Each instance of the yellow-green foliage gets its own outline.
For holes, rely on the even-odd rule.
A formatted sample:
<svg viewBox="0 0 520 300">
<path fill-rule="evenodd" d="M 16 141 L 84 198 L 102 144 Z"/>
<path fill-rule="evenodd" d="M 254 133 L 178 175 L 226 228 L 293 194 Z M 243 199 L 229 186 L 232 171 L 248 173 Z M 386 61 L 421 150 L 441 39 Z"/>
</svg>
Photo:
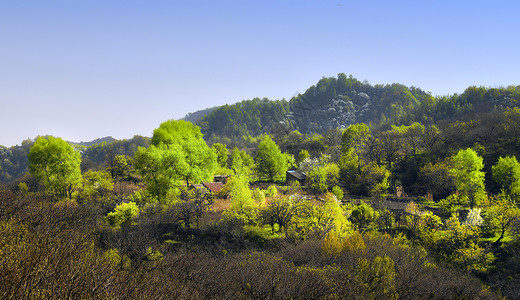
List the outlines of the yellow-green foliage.
<svg viewBox="0 0 520 300">
<path fill-rule="evenodd" d="M 347 218 L 343 209 L 340 204 L 340 202 L 335 199 L 331 193 L 327 193 L 325 196 L 325 200 L 321 208 L 321 212 L 324 217 L 328 216 L 328 218 L 322 218 L 322 222 L 320 222 L 321 227 L 325 230 L 329 230 L 333 229 L 341 236 L 345 236 L 351 229 L 351 223 Z"/>
<path fill-rule="evenodd" d="M 357 205 L 352 211 L 350 215 L 350 221 L 360 229 L 364 229 L 372 223 L 376 218 L 376 214 L 374 210 L 369 204 L 362 202 L 361 201 L 360 205 Z"/>
<path fill-rule="evenodd" d="M 333 230 L 342 237 L 348 234 L 351 229 L 351 225 L 344 213 L 343 209 L 330 193 L 325 196 L 324 202 L 313 202 L 305 199 L 298 195 L 294 195 L 289 198 L 281 198 L 274 201 L 269 205 L 268 210 L 274 210 L 279 211 L 274 215 L 290 216 L 290 222 L 284 221 L 285 226 L 280 226 L 285 228 L 289 236 L 300 239 L 305 239 L 310 236 L 315 235 L 322 236 Z M 280 220 L 288 219 L 286 216 Z M 270 221 L 276 223 L 277 219 Z"/>
<path fill-rule="evenodd" d="M 275 185 L 270 185 L 265 191 L 265 196 L 268 197 L 275 197 L 277 195 L 278 191 Z"/>
<path fill-rule="evenodd" d="M 254 206 L 253 196 L 251 191 L 249 187 L 248 181 L 242 177 L 234 176 L 228 182 L 229 194 L 231 197 L 231 208 L 237 208 L 250 207 Z"/>
<path fill-rule="evenodd" d="M 105 221 L 109 224 L 113 226 L 117 226 L 130 224 L 132 219 L 138 216 L 139 212 L 139 208 L 135 202 L 126 202 L 128 203 L 123 203 L 117 206 L 116 207 L 113 212 L 108 213 L 106 217 L 105 216 Z"/>
<path fill-rule="evenodd" d="M 222 215 L 222 220 L 220 221 L 224 223 L 233 224 L 239 226 L 254 226 L 258 225 L 259 219 L 259 215 L 258 208 L 254 206 L 245 206 L 243 207 L 231 207 L 224 211 Z"/>
<path fill-rule="evenodd" d="M 455 213 L 458 209 L 460 209 L 464 207 L 468 207 L 470 203 L 469 197 L 466 195 L 464 195 L 453 194 L 440 201 L 439 200 L 439 205 L 443 211 L 447 214 L 451 214 Z"/>
<path fill-rule="evenodd" d="M 79 197 L 86 200 L 95 200 L 103 198 L 109 195 L 113 190 L 114 184 L 111 176 L 108 171 L 95 171 L 89 170 L 83 174 L 83 188 L 80 193 Z"/>
<path fill-rule="evenodd" d="M 456 213 L 445 222 L 445 229 L 435 242 L 435 254 L 444 261 L 454 262 L 463 266 L 469 270 L 480 271 L 485 271 L 487 269 L 494 259 L 493 255 L 479 246 L 480 230 L 478 226 L 465 225 L 461 224 Z"/>
<path fill-rule="evenodd" d="M 342 200 L 344 196 L 343 190 L 338 186 L 334 186 L 332 189 L 332 193 L 335 195 L 338 200 Z"/>
<path fill-rule="evenodd" d="M 148 247 L 146 253 L 144 257 L 145 260 L 152 261 L 156 261 L 161 260 L 164 258 L 163 254 L 159 251 L 158 250 L 154 250 L 150 247 Z"/>
<path fill-rule="evenodd" d="M 346 237 L 344 241 L 342 246 L 345 251 L 348 251 L 354 254 L 360 255 L 364 255 L 366 251 L 366 245 L 363 238 L 362 234 L 357 231 L 354 231 L 350 236 Z"/>
<path fill-rule="evenodd" d="M 131 262 L 130 258 L 129 257 L 125 255 L 121 255 L 117 249 L 109 249 L 103 255 L 107 262 L 108 263 L 115 268 L 122 269 L 129 269 Z"/>
<path fill-rule="evenodd" d="M 255 202 L 259 205 L 265 205 L 265 195 L 263 191 L 258 188 L 257 188 L 252 191 L 252 196 Z"/>
<path fill-rule="evenodd" d="M 387 255 L 377 256 L 371 262 L 367 259 L 364 258 L 359 260 L 357 268 L 357 272 L 356 281 L 367 291 L 370 296 L 375 297 L 375 296 L 390 299 L 396 294 L 395 285 L 396 274 L 394 261 Z"/>
<path fill-rule="evenodd" d="M 233 169 L 232 171 L 231 169 L 224 167 L 219 167 L 214 173 L 214 175 L 234 175 Z"/>
<path fill-rule="evenodd" d="M 308 175 L 308 184 L 311 188 L 317 192 L 324 193 L 331 188 L 337 184 L 339 178 L 339 174 L 340 170 L 337 164 L 330 163 L 320 167 L 318 167 L 312 170 Z"/>
<path fill-rule="evenodd" d="M 465 266 L 468 271 L 473 271 L 486 272 L 491 264 L 495 259 L 493 253 L 487 251 L 474 242 L 470 242 L 466 247 L 458 249 L 454 252 L 453 259 L 454 261 L 462 266 Z"/>
<path fill-rule="evenodd" d="M 511 228 L 515 224 L 520 221 L 520 210 L 508 196 L 503 193 L 494 200 L 491 206 L 487 208 L 486 213 L 485 222 L 487 229 L 496 235 L 497 233 L 499 236 L 495 243 L 499 243 L 505 236 L 506 234 Z"/>
<path fill-rule="evenodd" d="M 19 191 L 23 194 L 27 194 L 29 191 L 28 185 L 24 182 L 20 182 L 18 185 L 18 187 Z"/>
<path fill-rule="evenodd" d="M 338 234 L 334 231 L 329 231 L 325 236 L 322 245 L 322 250 L 325 255 L 326 256 L 330 258 L 336 258 L 340 255 L 343 250 L 343 245 Z"/>
</svg>

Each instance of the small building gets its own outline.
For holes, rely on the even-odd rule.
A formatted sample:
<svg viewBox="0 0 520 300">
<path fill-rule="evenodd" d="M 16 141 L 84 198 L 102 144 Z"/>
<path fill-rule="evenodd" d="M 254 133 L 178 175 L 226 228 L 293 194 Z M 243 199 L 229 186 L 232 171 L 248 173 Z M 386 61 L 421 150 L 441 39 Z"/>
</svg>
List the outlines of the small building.
<svg viewBox="0 0 520 300">
<path fill-rule="evenodd" d="M 196 189 L 202 193 L 210 192 L 214 193 L 218 193 L 224 186 L 224 184 L 220 182 L 204 182 L 200 184 L 192 184 L 190 187 L 190 189 Z"/>
<path fill-rule="evenodd" d="M 226 184 L 228 179 L 231 175 L 214 175 L 214 182 L 219 182 L 225 184 Z"/>
<path fill-rule="evenodd" d="M 301 186 L 304 186 L 306 182 L 307 173 L 306 175 L 306 173 L 299 170 L 288 170 L 286 173 L 286 183 L 287 185 L 291 185 L 294 181 L 298 181 Z"/>
<path fill-rule="evenodd" d="M 217 193 L 224 188 L 224 184 L 221 182 L 203 182 L 202 185 L 209 190 L 214 193 Z"/>
<path fill-rule="evenodd" d="M 202 184 L 191 184 L 189 188 L 191 189 L 195 189 L 200 192 L 203 193 L 208 192 L 208 189 Z"/>
</svg>

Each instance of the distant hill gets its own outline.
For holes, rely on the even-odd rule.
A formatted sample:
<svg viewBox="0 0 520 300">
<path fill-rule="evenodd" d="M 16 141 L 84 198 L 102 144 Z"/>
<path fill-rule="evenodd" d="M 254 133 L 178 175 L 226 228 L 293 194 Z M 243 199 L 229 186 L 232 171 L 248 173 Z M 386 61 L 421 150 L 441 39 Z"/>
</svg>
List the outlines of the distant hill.
<svg viewBox="0 0 520 300">
<path fill-rule="evenodd" d="M 99 138 L 89 142 L 83 142 L 83 141 L 78 143 L 74 142 L 68 142 L 75 145 L 90 147 L 88 146 L 90 146 L 103 143 L 103 142 L 110 143 L 116 140 L 116 139 L 111 136 L 106 136 L 108 137 Z"/>
<path fill-rule="evenodd" d="M 221 106 L 205 112 L 195 123 L 201 127 L 206 139 L 216 137 L 239 138 L 245 135 L 257 135 L 265 132 L 297 130 L 302 133 L 322 133 L 331 128 L 345 128 L 354 123 L 365 123 L 380 127 L 388 127 L 392 125 L 408 125 L 414 122 L 430 124 L 445 120 L 452 120 L 485 112 L 493 108 L 517 107 L 520 102 L 520 86 L 503 88 L 468 87 L 464 93 L 447 96 L 434 96 L 416 87 L 407 87 L 398 83 L 372 86 L 367 82 L 362 82 L 353 77 L 340 73 L 337 77 L 323 78 L 305 92 L 294 97 L 290 101 L 282 100 L 259 99 L 245 100 L 235 104 Z"/>
<path fill-rule="evenodd" d="M 202 110 L 197 111 L 192 113 L 188 113 L 185 117 L 180 120 L 183 120 L 188 121 L 193 123 L 197 123 L 199 120 L 200 119 L 210 113 L 214 110 L 218 108 L 218 106 L 214 106 L 216 107 L 213 107 Z"/>
</svg>

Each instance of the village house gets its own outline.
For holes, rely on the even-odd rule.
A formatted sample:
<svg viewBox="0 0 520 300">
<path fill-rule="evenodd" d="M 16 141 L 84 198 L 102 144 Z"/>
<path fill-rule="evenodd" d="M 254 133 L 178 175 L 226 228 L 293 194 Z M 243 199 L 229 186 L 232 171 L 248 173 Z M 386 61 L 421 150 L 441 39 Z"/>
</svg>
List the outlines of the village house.
<svg viewBox="0 0 520 300">
<path fill-rule="evenodd" d="M 304 186 L 306 182 L 307 173 L 306 175 L 306 173 L 299 170 L 290 170 L 286 172 L 286 183 L 287 185 L 291 185 L 293 182 L 298 181 L 300 185 L 300 186 Z"/>
<path fill-rule="evenodd" d="M 204 182 L 200 184 L 193 184 L 189 187 L 192 189 L 196 189 L 202 192 L 207 192 L 218 193 L 224 186 L 225 185 L 221 182 Z"/>
</svg>

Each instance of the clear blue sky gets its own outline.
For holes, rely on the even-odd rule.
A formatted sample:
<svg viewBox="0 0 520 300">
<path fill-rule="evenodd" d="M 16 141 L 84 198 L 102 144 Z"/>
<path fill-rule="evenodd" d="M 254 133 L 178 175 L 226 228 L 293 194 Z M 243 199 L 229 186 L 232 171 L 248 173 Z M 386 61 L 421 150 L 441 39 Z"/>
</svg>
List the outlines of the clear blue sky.
<svg viewBox="0 0 520 300">
<path fill-rule="evenodd" d="M 323 1 L 93 1 L 43 1 L 5 0 L 0 3 L 0 145 L 9 146 L 20 143 L 24 139 L 49 134 L 73 141 L 86 141 L 109 135 L 119 138 L 131 138 L 134 134 L 149 135 L 164 120 L 181 118 L 187 113 L 213 106 L 254 98 L 289 99 L 298 92 L 302 93 L 322 77 L 336 76 L 340 72 L 374 84 L 399 83 L 416 86 L 435 95 L 461 93 L 470 85 L 491 87 L 513 85 L 520 85 L 520 1 Z"/>
</svg>

